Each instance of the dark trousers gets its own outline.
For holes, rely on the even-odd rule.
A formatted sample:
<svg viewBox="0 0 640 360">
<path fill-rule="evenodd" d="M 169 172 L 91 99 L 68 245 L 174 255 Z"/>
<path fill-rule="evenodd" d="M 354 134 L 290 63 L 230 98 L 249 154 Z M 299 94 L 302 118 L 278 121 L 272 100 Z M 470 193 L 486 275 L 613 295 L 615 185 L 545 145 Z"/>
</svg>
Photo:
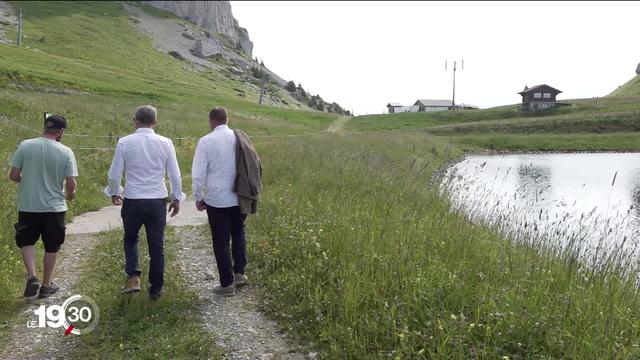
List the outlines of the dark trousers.
<svg viewBox="0 0 640 360">
<path fill-rule="evenodd" d="M 164 280 L 164 232 L 166 224 L 166 216 L 167 206 L 164 199 L 124 199 L 121 214 L 123 220 L 124 230 L 125 271 L 128 276 L 141 275 L 138 246 L 140 229 L 144 225 L 147 237 L 148 248 L 150 260 L 149 273 L 149 281 L 151 285 L 150 293 L 158 293 L 162 288 Z"/>
<path fill-rule="evenodd" d="M 246 214 L 241 214 L 239 207 L 218 208 L 207 205 L 207 213 L 212 234 L 214 254 L 216 260 L 221 286 L 228 286 L 233 284 L 234 280 L 234 273 L 244 274 L 247 260 L 246 257 L 246 247 L 245 224 Z M 232 243 L 231 256 L 229 250 L 229 242 L 230 238 Z"/>
</svg>

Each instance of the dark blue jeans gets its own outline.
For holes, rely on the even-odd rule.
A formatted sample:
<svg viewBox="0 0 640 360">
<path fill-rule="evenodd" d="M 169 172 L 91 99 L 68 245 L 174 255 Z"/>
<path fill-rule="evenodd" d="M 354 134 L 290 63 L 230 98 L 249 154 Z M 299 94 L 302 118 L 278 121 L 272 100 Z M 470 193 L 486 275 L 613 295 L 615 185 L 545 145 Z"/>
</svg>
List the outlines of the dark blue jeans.
<svg viewBox="0 0 640 360">
<path fill-rule="evenodd" d="M 121 215 L 123 220 L 124 233 L 125 272 L 128 276 L 141 275 L 138 246 L 140 229 L 144 225 L 146 233 L 150 260 L 149 279 L 151 286 L 149 293 L 159 293 L 162 288 L 164 280 L 164 232 L 166 224 L 166 216 L 167 206 L 164 199 L 124 199 L 121 211 Z"/>
<path fill-rule="evenodd" d="M 246 258 L 246 245 L 245 224 L 246 214 L 241 214 L 240 210 L 238 206 L 226 208 L 218 208 L 207 205 L 207 213 L 212 234 L 214 253 L 217 265 L 221 286 L 228 286 L 233 284 L 234 280 L 234 273 L 245 274 Z M 229 250 L 229 244 L 230 238 L 232 243 L 231 256 Z"/>
</svg>

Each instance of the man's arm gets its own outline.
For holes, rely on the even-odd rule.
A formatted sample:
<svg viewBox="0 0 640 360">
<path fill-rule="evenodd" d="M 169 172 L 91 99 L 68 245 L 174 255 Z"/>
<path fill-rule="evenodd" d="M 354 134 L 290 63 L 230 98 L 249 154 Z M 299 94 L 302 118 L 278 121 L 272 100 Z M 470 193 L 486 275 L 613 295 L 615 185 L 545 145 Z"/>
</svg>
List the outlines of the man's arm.
<svg viewBox="0 0 640 360">
<path fill-rule="evenodd" d="M 66 178 L 65 176 L 66 198 L 68 200 L 73 200 L 76 196 L 77 181 L 75 176 L 67 176 Z"/>
<path fill-rule="evenodd" d="M 109 194 L 114 205 L 122 205 L 122 198 L 119 193 L 121 182 L 122 174 L 124 170 L 124 145 L 122 142 L 118 142 L 110 168 L 108 172 L 108 178 Z"/>
<path fill-rule="evenodd" d="M 21 182 L 21 170 L 20 168 L 12 167 L 9 176 L 10 180 L 19 183 Z"/>
<path fill-rule="evenodd" d="M 70 149 L 68 159 L 65 170 L 65 174 L 66 200 L 73 200 L 76 196 L 76 191 L 77 185 L 76 178 L 78 174 L 75 156 L 73 152 Z"/>
<path fill-rule="evenodd" d="M 169 143 L 169 155 L 167 165 L 167 173 L 168 173 L 172 196 L 173 200 L 170 205 L 168 210 L 171 212 L 171 217 L 177 215 L 180 209 L 180 201 L 183 200 L 182 185 L 181 178 L 181 174 L 177 160 L 175 149 L 173 143 Z"/>
<path fill-rule="evenodd" d="M 192 190 L 197 209 L 201 211 L 205 209 L 204 202 L 203 187 L 206 181 L 207 167 L 207 163 L 206 154 L 202 140 L 200 140 L 197 145 L 192 164 Z"/>
<path fill-rule="evenodd" d="M 21 171 L 24 166 L 23 162 L 24 158 L 23 143 L 21 143 L 16 152 L 10 161 L 11 170 L 9 176 L 10 180 L 19 183 L 21 182 Z"/>
</svg>

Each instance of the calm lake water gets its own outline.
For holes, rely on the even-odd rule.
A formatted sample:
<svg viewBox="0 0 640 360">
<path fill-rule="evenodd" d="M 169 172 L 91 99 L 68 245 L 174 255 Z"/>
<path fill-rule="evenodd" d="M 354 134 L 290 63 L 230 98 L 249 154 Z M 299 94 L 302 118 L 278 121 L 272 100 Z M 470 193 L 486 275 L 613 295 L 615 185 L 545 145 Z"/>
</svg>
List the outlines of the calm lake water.
<svg viewBox="0 0 640 360">
<path fill-rule="evenodd" d="M 582 255 L 592 256 L 603 250 L 622 249 L 635 252 L 640 228 L 640 153 L 581 153 L 577 154 L 531 154 L 471 156 L 451 167 L 441 187 L 447 191 L 454 207 L 462 211 L 475 222 L 480 221 L 495 226 L 515 239 L 547 245 L 557 248 L 575 248 Z"/>
</svg>

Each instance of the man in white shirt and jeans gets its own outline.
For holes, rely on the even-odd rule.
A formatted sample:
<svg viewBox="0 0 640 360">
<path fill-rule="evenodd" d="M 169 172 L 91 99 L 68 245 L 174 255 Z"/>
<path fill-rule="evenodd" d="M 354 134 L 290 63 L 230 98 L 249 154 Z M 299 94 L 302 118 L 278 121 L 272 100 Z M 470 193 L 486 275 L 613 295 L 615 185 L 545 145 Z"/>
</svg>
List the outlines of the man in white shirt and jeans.
<svg viewBox="0 0 640 360">
<path fill-rule="evenodd" d="M 145 226 L 150 259 L 149 280 L 149 297 L 156 301 L 160 296 L 164 281 L 164 232 L 166 224 L 166 217 L 168 193 L 165 184 L 165 174 L 168 174 L 171 187 L 171 200 L 168 211 L 174 216 L 179 212 L 180 202 L 186 197 L 182 192 L 181 175 L 172 141 L 155 133 L 154 129 L 157 124 L 157 112 L 154 107 L 147 105 L 138 108 L 133 119 L 136 129 L 135 133 L 121 138 L 118 142 L 110 169 L 108 173 L 109 186 L 106 190 L 114 205 L 122 205 L 121 215 L 123 220 L 124 234 L 125 272 L 129 276 L 121 293 L 130 293 L 140 291 L 140 278 L 141 272 L 138 260 L 138 234 L 141 227 Z M 126 185 L 123 193 L 120 185 L 123 171 L 126 178 Z"/>
<path fill-rule="evenodd" d="M 235 296 L 234 281 L 237 286 L 247 284 L 247 278 L 245 274 L 246 258 L 246 242 L 244 221 L 247 215 L 241 212 L 237 195 L 234 191 L 234 184 L 236 177 L 236 153 L 237 137 L 227 124 L 227 114 L 225 109 L 221 107 L 216 107 L 209 113 L 209 122 L 212 132 L 203 137 L 198 141 L 192 166 L 192 186 L 197 209 L 201 211 L 206 209 L 213 238 L 213 247 L 221 285 L 214 287 L 214 293 L 225 296 Z M 232 255 L 229 254 L 229 241 L 231 237 L 232 243 Z"/>
</svg>

